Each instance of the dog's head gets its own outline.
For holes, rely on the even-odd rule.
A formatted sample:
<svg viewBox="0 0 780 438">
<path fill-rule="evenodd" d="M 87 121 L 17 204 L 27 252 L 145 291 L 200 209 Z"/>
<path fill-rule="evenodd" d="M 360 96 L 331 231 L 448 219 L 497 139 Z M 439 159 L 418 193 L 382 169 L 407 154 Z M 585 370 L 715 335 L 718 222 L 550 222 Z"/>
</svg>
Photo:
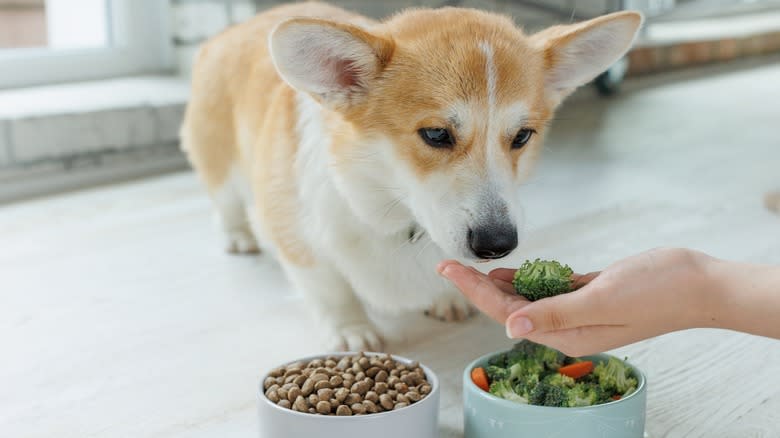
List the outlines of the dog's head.
<svg viewBox="0 0 780 438">
<path fill-rule="evenodd" d="M 559 103 L 573 90 L 593 79 L 627 52 L 641 24 L 642 15 L 632 12 L 615 13 L 578 24 L 556 26 L 527 37 L 506 17 L 469 9 L 447 8 L 435 10 L 409 10 L 371 28 L 310 18 L 295 18 L 281 23 L 271 35 L 270 46 L 274 63 L 285 81 L 329 109 L 329 116 L 345 122 L 334 124 L 343 128 L 330 134 L 329 154 L 335 180 L 356 213 L 367 222 L 391 234 L 417 222 L 449 256 L 477 260 L 501 258 L 516 248 L 524 220 L 516 188 L 527 177 L 541 148 L 546 127 Z"/>
</svg>

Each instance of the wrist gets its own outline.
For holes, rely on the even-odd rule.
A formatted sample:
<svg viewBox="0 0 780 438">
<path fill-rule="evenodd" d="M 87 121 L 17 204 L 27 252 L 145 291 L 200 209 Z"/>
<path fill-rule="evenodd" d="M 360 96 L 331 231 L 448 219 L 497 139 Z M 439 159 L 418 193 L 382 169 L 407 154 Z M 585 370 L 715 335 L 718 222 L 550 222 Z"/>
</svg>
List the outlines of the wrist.
<svg viewBox="0 0 780 438">
<path fill-rule="evenodd" d="M 726 314 L 725 309 L 730 289 L 729 285 L 730 277 L 726 273 L 729 263 L 703 253 L 689 250 L 694 266 L 692 271 L 694 277 L 691 288 L 693 301 L 690 305 L 694 312 L 691 319 L 691 327 L 724 328 Z"/>
</svg>

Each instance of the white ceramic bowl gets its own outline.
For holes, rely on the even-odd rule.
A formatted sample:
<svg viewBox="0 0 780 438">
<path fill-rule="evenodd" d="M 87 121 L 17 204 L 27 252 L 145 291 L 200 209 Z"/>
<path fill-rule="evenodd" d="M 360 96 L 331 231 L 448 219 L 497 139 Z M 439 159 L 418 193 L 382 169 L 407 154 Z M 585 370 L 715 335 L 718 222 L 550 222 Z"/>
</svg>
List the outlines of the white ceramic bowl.
<svg viewBox="0 0 780 438">
<path fill-rule="evenodd" d="M 402 409 L 374 414 L 354 416 L 328 416 L 303 413 L 280 407 L 266 398 L 262 385 L 269 373 L 264 374 L 260 381 L 258 396 L 259 434 L 260 438 L 368 438 L 434 438 L 438 436 L 438 418 L 440 398 L 439 378 L 427 367 L 420 363 L 432 388 L 431 392 L 420 401 Z M 288 362 L 305 362 L 330 356 L 341 357 L 358 353 L 333 353 L 299 359 Z M 391 354 L 395 361 L 406 364 L 412 364 L 412 360 Z M 363 353 L 367 356 L 384 356 L 384 353 Z"/>
</svg>

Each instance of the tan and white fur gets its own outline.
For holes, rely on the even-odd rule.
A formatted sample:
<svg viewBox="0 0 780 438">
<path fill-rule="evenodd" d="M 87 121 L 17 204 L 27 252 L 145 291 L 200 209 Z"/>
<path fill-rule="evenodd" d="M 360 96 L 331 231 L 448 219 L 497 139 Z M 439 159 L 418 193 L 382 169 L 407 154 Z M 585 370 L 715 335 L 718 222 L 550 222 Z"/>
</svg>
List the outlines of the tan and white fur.
<svg viewBox="0 0 780 438">
<path fill-rule="evenodd" d="M 331 348 L 380 350 L 382 338 L 365 314 L 364 305 L 390 312 L 427 309 L 432 316 L 447 320 L 464 319 L 472 310 L 460 294 L 434 271 L 437 261 L 453 257 L 468 263 L 503 257 L 512 251 L 522 237 L 523 212 L 516 189 L 529 175 L 556 107 L 578 86 L 585 84 L 627 52 L 643 19 L 638 13 L 622 12 L 571 25 L 557 26 L 527 37 L 508 17 L 469 9 L 410 9 L 379 23 L 322 3 L 302 3 L 274 8 L 213 38 L 201 48 L 193 69 L 192 94 L 182 129 L 183 147 L 216 205 L 230 251 L 254 252 L 259 246 L 276 254 L 286 273 L 319 320 Z M 450 141 L 440 144 L 445 129 Z"/>
</svg>

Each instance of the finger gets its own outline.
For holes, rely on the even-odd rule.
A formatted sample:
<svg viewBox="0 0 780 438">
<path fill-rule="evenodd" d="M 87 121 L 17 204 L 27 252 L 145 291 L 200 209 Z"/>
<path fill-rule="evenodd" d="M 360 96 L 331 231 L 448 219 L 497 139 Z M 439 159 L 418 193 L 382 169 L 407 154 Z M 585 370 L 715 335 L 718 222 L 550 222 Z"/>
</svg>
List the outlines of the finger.
<svg viewBox="0 0 780 438">
<path fill-rule="evenodd" d="M 598 276 L 602 272 L 598 271 L 596 272 L 592 272 L 585 274 L 578 274 L 576 273 L 572 275 L 572 289 L 576 290 L 581 288 L 589 283 Z"/>
<path fill-rule="evenodd" d="M 599 325 L 581 327 L 550 332 L 538 333 L 527 337 L 530 341 L 549 346 L 571 357 L 578 357 L 595 354 L 614 349 L 641 340 L 641 336 L 633 333 L 629 327 L 622 325 Z"/>
<path fill-rule="evenodd" d="M 481 311 L 503 325 L 509 314 L 523 307 L 529 302 L 520 296 L 506 293 L 499 288 L 486 276 L 474 270 L 469 269 L 456 262 L 446 262 L 439 265 L 441 275 L 453 282 L 470 301 Z"/>
<path fill-rule="evenodd" d="M 588 293 L 590 289 L 586 289 L 539 300 L 525 306 L 509 316 L 506 323 L 507 333 L 512 337 L 516 338 L 523 337 L 532 332 L 537 333 L 555 331 L 586 326 L 599 325 L 606 323 L 611 324 L 616 322 L 610 320 L 611 315 L 606 307 L 602 306 L 601 301 L 596 294 Z"/>
<path fill-rule="evenodd" d="M 491 279 L 494 284 L 500 289 L 504 292 L 510 294 L 516 294 L 515 288 L 511 282 L 504 281 L 499 279 Z"/>
<path fill-rule="evenodd" d="M 491 271 L 488 275 L 491 278 L 495 279 L 499 279 L 506 282 L 511 282 L 513 281 L 516 270 L 512 269 L 502 268 L 498 268 Z"/>
</svg>

